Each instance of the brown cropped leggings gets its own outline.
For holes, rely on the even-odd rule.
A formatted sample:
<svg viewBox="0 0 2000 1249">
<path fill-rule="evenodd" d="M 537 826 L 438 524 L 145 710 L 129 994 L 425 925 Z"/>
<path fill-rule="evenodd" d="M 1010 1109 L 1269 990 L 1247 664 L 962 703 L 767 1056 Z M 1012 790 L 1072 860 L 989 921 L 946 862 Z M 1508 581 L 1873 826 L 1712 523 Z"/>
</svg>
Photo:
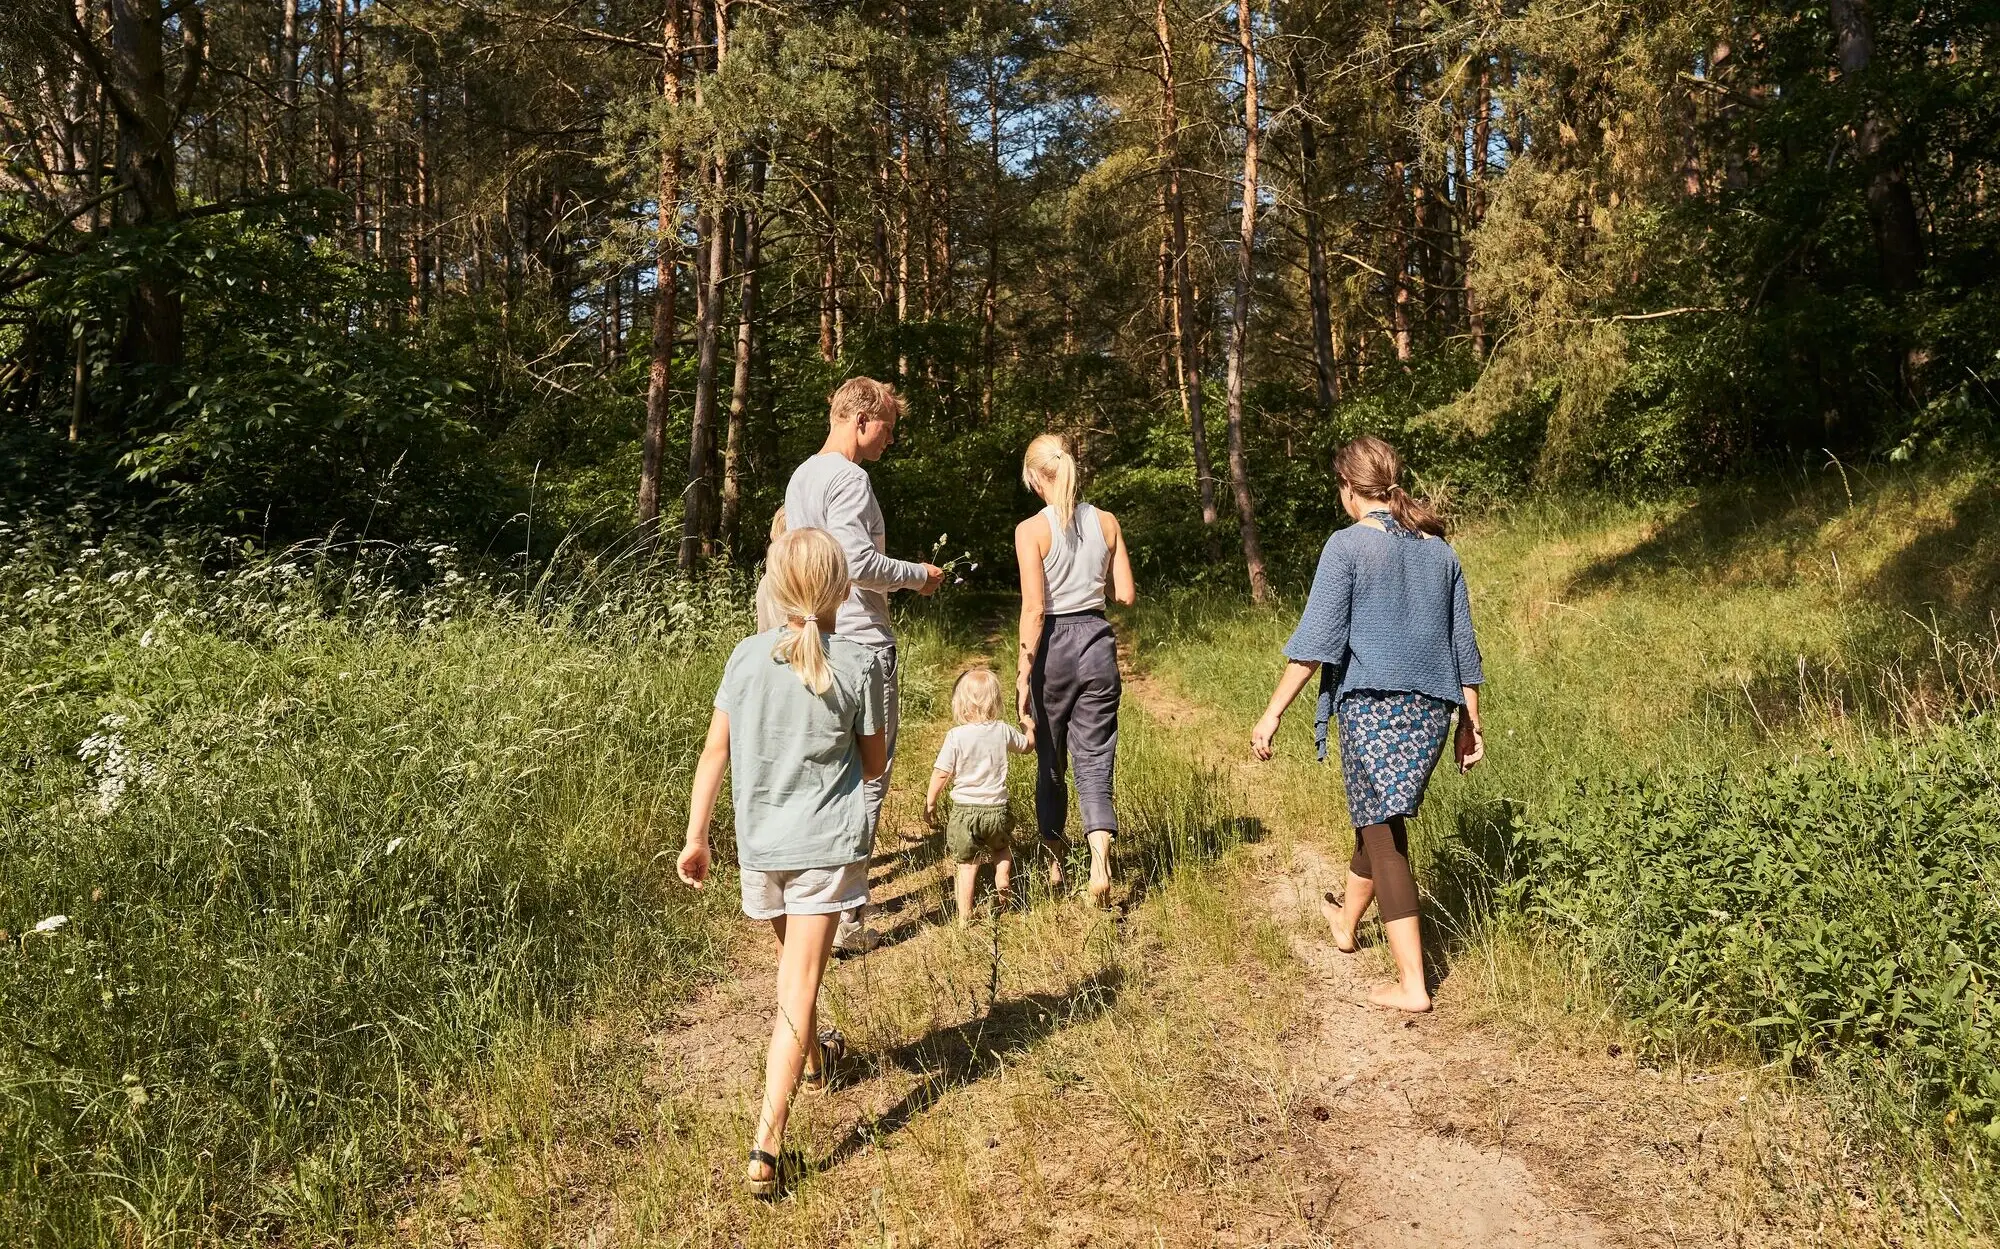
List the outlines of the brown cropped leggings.
<svg viewBox="0 0 2000 1249">
<path fill-rule="evenodd" d="M 1407 829 L 1404 816 L 1394 816 L 1386 823 L 1368 825 L 1356 829 L 1356 848 L 1348 869 L 1354 876 L 1373 880 L 1380 921 L 1386 923 L 1415 916 L 1419 913 L 1418 894 L 1408 857 Z"/>
</svg>

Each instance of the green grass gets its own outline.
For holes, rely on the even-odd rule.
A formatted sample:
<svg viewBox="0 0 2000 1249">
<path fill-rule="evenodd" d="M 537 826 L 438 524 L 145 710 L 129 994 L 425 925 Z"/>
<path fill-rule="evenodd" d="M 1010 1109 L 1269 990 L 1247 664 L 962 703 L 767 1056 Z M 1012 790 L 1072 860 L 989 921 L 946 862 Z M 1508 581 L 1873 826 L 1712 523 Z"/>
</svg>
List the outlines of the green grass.
<svg viewBox="0 0 2000 1249">
<path fill-rule="evenodd" d="M 13 1244 L 178 1243 L 341 1236 L 377 1217 L 381 1192 L 457 1134 L 453 1100 L 495 1047 L 522 1047 L 590 1003 L 671 998 L 705 973 L 726 906 L 667 884 L 687 778 L 734 613 L 696 587 L 666 587 L 654 603 L 564 616 L 521 607 L 518 597 L 456 581 L 422 597 L 393 590 L 386 567 L 259 563 L 213 578 L 185 551 L 53 547 L 29 537 L 0 568 L 0 656 L 12 695 L 0 733 L 0 1029 L 0 1240 Z"/>
<path fill-rule="evenodd" d="M 1441 971 L 1530 968 L 1527 982 L 1488 986 L 1539 1011 L 1552 999 L 1586 1011 L 1605 1001 L 1647 1023 L 1659 1054 L 1683 1060 L 1759 1055 L 1814 1073 L 1850 1126 L 1895 1156 L 1890 1180 L 1919 1218 L 1992 1225 L 1990 1132 L 2000 1079 L 1989 968 L 2000 926 L 1989 884 L 2000 872 L 1991 796 L 1996 755 L 1990 721 L 1961 721 L 1995 697 L 1993 628 L 2000 531 L 1985 467 L 1865 476 L 1830 465 L 1826 472 L 1647 504 L 1540 500 L 1484 518 L 1458 536 L 1486 658 L 1487 763 L 1464 779 L 1441 768 L 1412 839 Z M 1248 729 L 1267 698 L 1302 596 L 1265 613 L 1202 598 L 1170 599 L 1143 614 L 1139 631 L 1142 661 Z M 1339 848 L 1349 840 L 1337 776 L 1311 761 L 1309 702 L 1289 715 L 1271 783 Z M 1524 940 L 1541 952 L 1509 955 Z"/>
</svg>

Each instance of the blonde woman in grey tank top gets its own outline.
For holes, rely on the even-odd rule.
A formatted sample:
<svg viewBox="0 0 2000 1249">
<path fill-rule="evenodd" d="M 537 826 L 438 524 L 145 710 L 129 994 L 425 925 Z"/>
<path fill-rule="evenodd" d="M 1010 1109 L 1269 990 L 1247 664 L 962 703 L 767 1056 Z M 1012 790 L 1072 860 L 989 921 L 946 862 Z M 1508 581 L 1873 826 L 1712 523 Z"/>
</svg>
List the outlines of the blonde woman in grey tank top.
<svg viewBox="0 0 2000 1249">
<path fill-rule="evenodd" d="M 1017 698 L 1021 719 L 1032 724 L 1037 757 L 1036 814 L 1042 844 L 1052 852 L 1051 886 L 1061 886 L 1069 805 L 1068 774 L 1073 764 L 1082 823 L 1091 851 L 1089 899 L 1098 906 L 1108 905 L 1111 886 L 1110 847 L 1118 827 L 1112 793 L 1121 688 L 1114 631 L 1103 613 L 1107 598 L 1128 607 L 1136 600 L 1136 590 L 1122 532 L 1115 516 L 1076 499 L 1076 462 L 1061 437 L 1047 433 L 1032 442 L 1024 459 L 1023 480 L 1048 506 L 1017 526 L 1015 538 L 1022 593 Z"/>
</svg>

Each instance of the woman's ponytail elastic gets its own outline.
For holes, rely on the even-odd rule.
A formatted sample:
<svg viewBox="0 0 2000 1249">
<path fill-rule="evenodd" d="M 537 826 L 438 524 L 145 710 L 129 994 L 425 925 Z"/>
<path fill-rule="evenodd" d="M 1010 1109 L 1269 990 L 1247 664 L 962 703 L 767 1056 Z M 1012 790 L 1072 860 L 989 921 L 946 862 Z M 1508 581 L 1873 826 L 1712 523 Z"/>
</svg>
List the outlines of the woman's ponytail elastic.
<svg viewBox="0 0 2000 1249">
<path fill-rule="evenodd" d="M 1055 515 L 1058 529 L 1066 532 L 1072 527 L 1077 491 L 1077 469 L 1075 460 L 1061 435 L 1045 434 L 1033 440 L 1027 450 L 1023 464 L 1023 484 L 1040 494 Z"/>
<path fill-rule="evenodd" d="M 1334 463 L 1336 473 L 1348 486 L 1365 499 L 1384 501 L 1397 524 L 1406 530 L 1442 537 L 1447 533 L 1444 520 L 1432 504 L 1410 494 L 1399 482 L 1402 467 L 1399 456 L 1387 442 L 1371 436 L 1361 436 L 1344 445 L 1336 455 Z"/>
</svg>

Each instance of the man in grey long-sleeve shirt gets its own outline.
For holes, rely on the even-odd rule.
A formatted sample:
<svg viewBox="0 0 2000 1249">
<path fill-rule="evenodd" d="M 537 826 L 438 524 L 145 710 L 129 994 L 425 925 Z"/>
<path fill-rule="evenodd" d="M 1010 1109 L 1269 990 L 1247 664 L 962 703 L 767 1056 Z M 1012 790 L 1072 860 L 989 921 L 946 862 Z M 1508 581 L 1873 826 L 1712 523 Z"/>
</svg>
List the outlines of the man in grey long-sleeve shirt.
<svg viewBox="0 0 2000 1249">
<path fill-rule="evenodd" d="M 942 570 L 927 562 L 895 559 L 885 554 L 885 523 L 863 463 L 877 461 L 892 443 L 901 405 L 891 386 L 867 378 L 851 378 L 831 397 L 829 435 L 819 454 L 805 461 L 790 478 L 785 499 L 786 524 L 791 528 L 819 528 L 828 531 L 840 545 L 848 561 L 851 589 L 838 614 L 835 633 L 877 649 L 886 681 L 886 730 L 891 769 L 900 721 L 896 643 L 888 608 L 888 595 L 895 590 L 914 590 L 926 596 L 936 591 L 943 578 Z M 862 924 L 860 911 L 844 915 L 835 939 L 837 950 L 865 953 L 877 940 Z M 887 769 L 880 778 L 865 783 L 871 846 L 891 772 Z"/>
</svg>

